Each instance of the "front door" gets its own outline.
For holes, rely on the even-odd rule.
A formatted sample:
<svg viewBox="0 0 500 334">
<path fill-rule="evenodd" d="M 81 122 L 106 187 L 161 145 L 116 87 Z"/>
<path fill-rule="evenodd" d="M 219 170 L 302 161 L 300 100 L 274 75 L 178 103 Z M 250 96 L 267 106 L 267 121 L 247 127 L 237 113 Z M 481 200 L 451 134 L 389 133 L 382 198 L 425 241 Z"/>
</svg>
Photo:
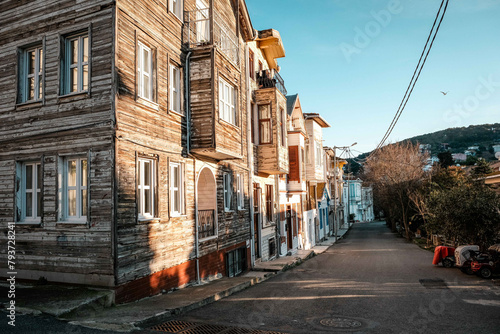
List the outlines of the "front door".
<svg viewBox="0 0 500 334">
<path fill-rule="evenodd" d="M 286 219 L 287 239 L 287 244 L 288 250 L 292 249 L 293 247 L 293 239 L 292 234 L 293 236 L 292 229 L 292 211 L 290 206 L 287 206 L 286 213 Z"/>
<path fill-rule="evenodd" d="M 259 233 L 260 221 L 260 211 L 259 209 L 260 207 L 259 202 L 260 204 L 261 189 L 262 188 L 258 187 L 258 184 L 254 184 L 254 243 L 255 259 L 261 258 L 260 243 Z"/>
</svg>

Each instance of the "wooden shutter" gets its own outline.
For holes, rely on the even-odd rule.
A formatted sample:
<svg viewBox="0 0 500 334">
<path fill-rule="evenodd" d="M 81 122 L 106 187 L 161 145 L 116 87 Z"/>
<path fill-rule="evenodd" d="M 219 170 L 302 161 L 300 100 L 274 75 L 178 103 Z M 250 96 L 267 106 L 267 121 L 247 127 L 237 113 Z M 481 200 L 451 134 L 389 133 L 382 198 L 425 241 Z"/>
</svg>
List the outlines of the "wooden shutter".
<svg viewBox="0 0 500 334">
<path fill-rule="evenodd" d="M 300 181 L 300 172 L 299 163 L 298 150 L 298 146 L 289 146 L 289 176 L 288 174 L 289 181 Z"/>
</svg>

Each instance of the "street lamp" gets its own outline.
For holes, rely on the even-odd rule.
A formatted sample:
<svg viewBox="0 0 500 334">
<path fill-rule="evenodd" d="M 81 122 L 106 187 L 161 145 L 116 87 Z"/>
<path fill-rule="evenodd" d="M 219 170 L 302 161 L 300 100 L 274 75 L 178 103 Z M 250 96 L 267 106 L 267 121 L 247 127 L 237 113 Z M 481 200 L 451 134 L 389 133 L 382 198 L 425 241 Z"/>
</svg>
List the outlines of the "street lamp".
<svg viewBox="0 0 500 334">
<path fill-rule="evenodd" d="M 337 155 L 336 150 L 338 149 L 342 149 L 342 153 L 341 154 L 343 153 L 351 147 L 357 145 L 357 142 L 355 142 L 349 146 L 338 147 L 336 146 L 333 147 L 334 153 L 334 190 L 335 188 L 334 197 L 334 238 L 335 242 L 337 242 L 338 234 L 338 230 L 337 225 L 338 221 L 337 216 L 337 199 L 338 195 L 337 182 L 337 174 L 338 169 L 337 164 Z M 348 196 L 348 213 L 349 211 L 349 194 Z M 349 215 L 348 217 L 348 228 L 349 226 Z M 348 189 L 348 195 L 349 193 L 349 188 Z M 348 186 L 349 187 L 349 183 Z"/>
</svg>

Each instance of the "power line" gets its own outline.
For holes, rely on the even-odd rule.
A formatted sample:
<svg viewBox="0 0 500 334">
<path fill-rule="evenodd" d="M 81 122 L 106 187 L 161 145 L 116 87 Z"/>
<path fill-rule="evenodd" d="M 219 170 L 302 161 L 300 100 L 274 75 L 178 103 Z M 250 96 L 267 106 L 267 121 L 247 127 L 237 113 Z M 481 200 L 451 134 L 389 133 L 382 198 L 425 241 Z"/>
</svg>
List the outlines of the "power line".
<svg viewBox="0 0 500 334">
<path fill-rule="evenodd" d="M 435 39 L 439 30 L 448 6 L 449 0 L 442 0 L 441 4 L 430 32 L 423 50 L 420 56 L 419 60 L 407 89 L 398 109 L 389 127 L 381 141 L 376 148 L 366 159 L 370 158 L 378 152 L 392 132 L 402 113 L 403 112 L 416 84 L 432 47 Z M 442 13 L 440 20 L 439 18 L 440 14 L 444 4 L 445 4 L 444 9 Z M 434 29 L 438 20 L 440 21 L 434 33 Z M 430 46 L 429 43 L 430 39 L 431 41 Z M 428 44 L 429 48 L 427 49 Z"/>
</svg>

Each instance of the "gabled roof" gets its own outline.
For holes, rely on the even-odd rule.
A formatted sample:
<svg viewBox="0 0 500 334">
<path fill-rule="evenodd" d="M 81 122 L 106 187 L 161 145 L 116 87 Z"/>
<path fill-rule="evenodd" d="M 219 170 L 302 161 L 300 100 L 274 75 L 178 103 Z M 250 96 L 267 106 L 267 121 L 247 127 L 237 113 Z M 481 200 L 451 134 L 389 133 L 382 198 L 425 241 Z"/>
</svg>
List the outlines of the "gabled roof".
<svg viewBox="0 0 500 334">
<path fill-rule="evenodd" d="M 298 94 L 294 94 L 296 95 L 290 95 L 286 96 L 287 104 L 287 113 L 290 117 L 292 115 L 295 105 L 296 101 L 298 97 Z"/>
<path fill-rule="evenodd" d="M 331 127 L 327 121 L 321 116 L 317 113 L 304 113 L 304 116 L 306 120 L 308 119 L 312 119 L 318 123 L 322 128 L 327 128 Z"/>
</svg>

